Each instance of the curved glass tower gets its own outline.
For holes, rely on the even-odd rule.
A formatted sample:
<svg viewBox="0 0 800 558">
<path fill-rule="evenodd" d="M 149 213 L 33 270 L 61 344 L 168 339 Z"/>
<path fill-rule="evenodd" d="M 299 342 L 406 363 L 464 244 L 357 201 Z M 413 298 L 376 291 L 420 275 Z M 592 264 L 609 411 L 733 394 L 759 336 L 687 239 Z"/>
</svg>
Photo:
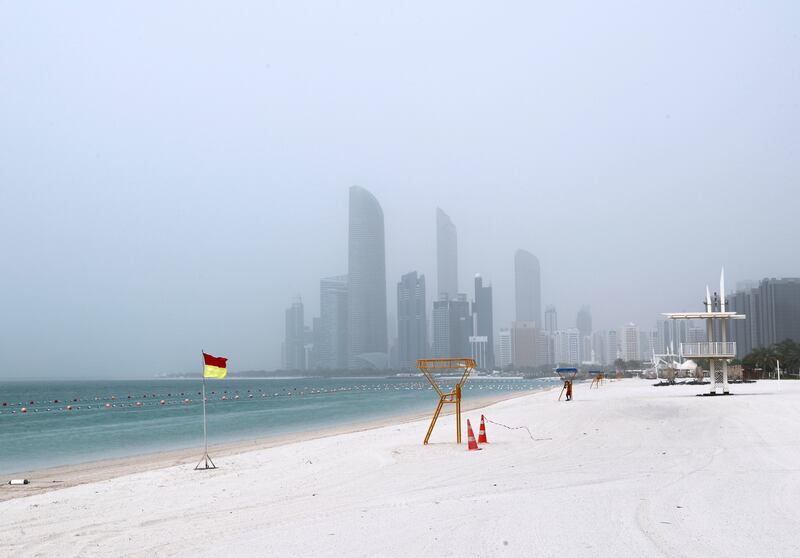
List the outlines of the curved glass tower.
<svg viewBox="0 0 800 558">
<path fill-rule="evenodd" d="M 367 190 L 358 186 L 351 186 L 349 197 L 348 324 L 348 368 L 353 369 L 373 368 L 384 369 L 387 363 L 387 322 L 384 223 L 382 208 L 375 197 Z"/>
<path fill-rule="evenodd" d="M 540 265 L 538 259 L 531 253 L 520 249 L 515 252 L 515 287 L 516 321 L 535 322 L 537 328 L 542 328 Z"/>
</svg>

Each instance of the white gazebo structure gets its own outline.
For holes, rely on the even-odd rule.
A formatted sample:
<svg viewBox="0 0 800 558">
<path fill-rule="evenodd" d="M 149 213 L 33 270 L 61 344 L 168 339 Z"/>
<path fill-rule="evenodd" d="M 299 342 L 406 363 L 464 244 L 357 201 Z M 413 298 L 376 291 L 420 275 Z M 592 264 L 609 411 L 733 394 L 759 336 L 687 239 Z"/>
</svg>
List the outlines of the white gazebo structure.
<svg viewBox="0 0 800 558">
<path fill-rule="evenodd" d="M 707 342 L 681 343 L 681 357 L 691 359 L 707 359 L 709 363 L 711 388 L 709 395 L 717 395 L 717 389 L 721 386 L 723 395 L 729 395 L 728 374 L 728 362 L 736 356 L 736 343 L 728 340 L 728 335 L 730 320 L 744 320 L 747 316 L 726 310 L 727 301 L 725 300 L 724 273 L 723 268 L 720 281 L 720 294 L 715 292 L 712 298 L 708 287 L 706 287 L 705 312 L 688 312 L 668 313 L 662 314 L 669 319 L 678 320 L 704 320 L 706 324 Z"/>
</svg>

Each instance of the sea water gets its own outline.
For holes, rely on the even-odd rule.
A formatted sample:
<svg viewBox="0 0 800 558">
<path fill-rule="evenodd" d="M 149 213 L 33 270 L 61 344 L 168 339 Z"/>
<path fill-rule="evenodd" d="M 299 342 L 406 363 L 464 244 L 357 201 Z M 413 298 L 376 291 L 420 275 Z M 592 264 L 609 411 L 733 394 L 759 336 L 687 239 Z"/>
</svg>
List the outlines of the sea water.
<svg viewBox="0 0 800 558">
<path fill-rule="evenodd" d="M 137 455 L 159 451 L 203 446 L 202 380 L 171 379 L 167 380 L 0 382 L 0 474 Z M 206 380 L 208 440 L 210 444 L 303 432 L 434 410 L 438 397 L 423 377 L 406 378 L 308 379 L 240 379 Z M 474 398 L 541 389 L 553 385 L 553 379 L 477 378 L 467 383 L 462 397 L 465 403 Z M 441 381 L 450 388 L 455 379 Z"/>
</svg>

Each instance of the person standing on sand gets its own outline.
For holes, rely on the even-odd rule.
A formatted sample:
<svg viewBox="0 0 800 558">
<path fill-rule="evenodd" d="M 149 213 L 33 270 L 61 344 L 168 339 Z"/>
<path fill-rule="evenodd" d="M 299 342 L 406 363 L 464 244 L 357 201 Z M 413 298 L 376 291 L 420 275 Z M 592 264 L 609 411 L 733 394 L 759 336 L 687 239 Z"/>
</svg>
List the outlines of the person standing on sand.
<svg viewBox="0 0 800 558">
<path fill-rule="evenodd" d="M 567 402 L 572 400 L 572 381 L 570 380 L 565 380 L 566 398 Z"/>
</svg>

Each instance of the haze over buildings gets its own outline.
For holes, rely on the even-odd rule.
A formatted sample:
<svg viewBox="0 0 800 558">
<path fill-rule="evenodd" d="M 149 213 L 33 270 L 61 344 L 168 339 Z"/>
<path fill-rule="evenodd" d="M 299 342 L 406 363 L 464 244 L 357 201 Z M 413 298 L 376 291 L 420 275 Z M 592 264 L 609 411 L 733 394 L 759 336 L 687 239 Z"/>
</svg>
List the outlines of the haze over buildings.
<svg viewBox="0 0 800 558">
<path fill-rule="evenodd" d="M 799 6 L 795 2 L 634 5 L 626 4 L 443 3 L 314 5 L 245 2 L 240 10 L 210 10 L 201 4 L 169 5 L 146 1 L 128 5 L 86 3 L 52 4 L 42 11 L 20 1 L 0 7 L 0 92 L 0 246 L 5 260 L 0 290 L 2 377 L 131 377 L 197 370 L 201 349 L 227 356 L 232 371 L 281 367 L 287 308 L 302 294 L 306 331 L 333 332 L 342 293 L 322 297 L 320 279 L 354 274 L 348 366 L 388 357 L 388 314 L 399 316 L 393 289 L 410 269 L 426 277 L 428 339 L 433 339 L 433 307 L 443 275 L 438 268 L 436 208 L 441 206 L 458 229 L 452 297 L 469 292 L 475 272 L 492 286 L 493 330 L 506 356 L 513 321 L 533 320 L 542 329 L 545 304 L 559 309 L 554 331 L 571 329 L 582 304 L 592 305 L 592 351 L 617 357 L 619 328 L 633 321 L 643 332 L 655 327 L 658 346 L 685 339 L 689 333 L 659 323 L 661 312 L 699 308 L 703 287 L 725 265 L 731 286 L 740 281 L 800 277 L 796 248 L 800 174 L 796 135 L 800 129 Z M 524 249 L 540 263 L 539 311 L 518 315 L 514 255 Z M 367 236 L 350 242 L 348 188 L 355 183 L 370 191 L 363 201 Z M 713 239 L 714 257 L 700 247 L 699 227 L 709 207 L 731 225 Z M 339 347 L 343 337 L 332 332 L 322 345 Z M 337 356 L 313 355 L 312 361 L 342 364 Z M 96 18 L 129 25 L 94 25 Z"/>
</svg>

